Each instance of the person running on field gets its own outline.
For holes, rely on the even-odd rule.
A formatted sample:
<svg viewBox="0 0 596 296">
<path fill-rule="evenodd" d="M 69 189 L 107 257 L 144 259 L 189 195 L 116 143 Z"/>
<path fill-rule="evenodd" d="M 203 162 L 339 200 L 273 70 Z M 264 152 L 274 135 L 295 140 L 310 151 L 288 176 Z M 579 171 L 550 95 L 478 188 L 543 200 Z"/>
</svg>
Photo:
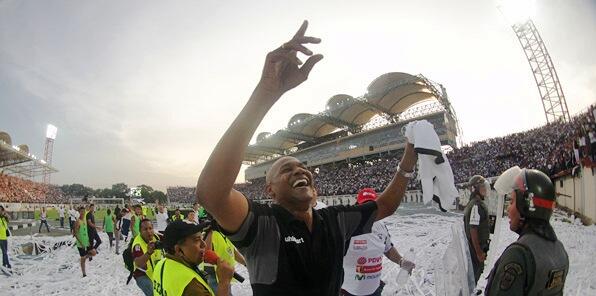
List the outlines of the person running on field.
<svg viewBox="0 0 596 296">
<path fill-rule="evenodd" d="M 110 250 L 111 250 L 113 246 L 114 234 L 114 228 L 115 220 L 116 220 L 110 209 L 107 209 L 107 213 L 104 217 L 103 224 L 104 231 L 105 231 L 109 238 L 109 246 Z"/>
<path fill-rule="evenodd" d="M 94 204 L 90 204 L 87 212 L 85 216 L 86 216 L 87 227 L 88 229 L 89 239 L 93 249 L 97 251 L 99 246 L 102 242 L 102 241 L 99 236 L 96 224 L 95 223 L 95 208 Z"/>
<path fill-rule="evenodd" d="M 91 246 L 88 233 L 87 222 L 85 219 L 85 208 L 80 206 L 79 211 L 79 219 L 75 223 L 74 228 L 74 232 L 73 236 L 75 237 L 76 241 L 77 248 L 80 256 L 80 265 L 83 277 L 86 277 L 85 264 L 87 259 L 93 257 L 96 253 L 95 249 Z"/>
<path fill-rule="evenodd" d="M 132 216 L 132 212 L 129 205 L 126 205 L 124 209 L 121 211 L 123 212 L 122 217 L 122 234 L 123 234 L 125 238 L 125 243 L 128 239 L 130 230 Z"/>
<path fill-rule="evenodd" d="M 121 239 L 122 221 L 122 215 L 121 217 L 122 212 L 119 211 L 115 218 L 116 220 L 114 227 L 115 243 L 115 252 L 118 256 L 119 252 L 119 243 Z"/>
<path fill-rule="evenodd" d="M 133 239 L 140 234 L 140 221 L 144 219 L 145 219 L 145 217 L 142 212 L 142 208 L 141 205 L 136 205 L 134 208 L 135 213 L 132 215 L 131 219 L 132 231 Z"/>
</svg>

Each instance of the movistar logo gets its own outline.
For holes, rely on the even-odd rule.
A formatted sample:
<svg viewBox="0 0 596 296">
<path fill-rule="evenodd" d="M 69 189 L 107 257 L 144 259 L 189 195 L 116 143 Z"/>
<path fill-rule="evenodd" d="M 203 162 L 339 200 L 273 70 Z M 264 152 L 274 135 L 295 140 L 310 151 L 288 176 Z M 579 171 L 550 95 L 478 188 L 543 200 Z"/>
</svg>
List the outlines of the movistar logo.
<svg viewBox="0 0 596 296">
<path fill-rule="evenodd" d="M 293 236 L 288 236 L 286 237 L 285 238 L 285 242 L 293 242 L 297 244 L 304 243 L 303 237 L 298 239 Z"/>
</svg>

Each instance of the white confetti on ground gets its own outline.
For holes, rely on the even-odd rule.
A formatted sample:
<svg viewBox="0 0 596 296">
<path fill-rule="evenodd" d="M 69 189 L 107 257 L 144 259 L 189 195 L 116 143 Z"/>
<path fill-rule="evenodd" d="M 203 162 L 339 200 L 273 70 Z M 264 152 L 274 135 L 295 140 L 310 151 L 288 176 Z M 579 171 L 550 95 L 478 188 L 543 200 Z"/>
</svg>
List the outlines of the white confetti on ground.
<svg viewBox="0 0 596 296">
<path fill-rule="evenodd" d="M 0 273 L 0 295 L 63 295 L 67 296 L 84 295 L 142 295 L 134 281 L 127 285 L 125 284 L 128 272 L 124 267 L 121 255 L 117 255 L 108 250 L 107 234 L 101 233 L 103 243 L 98 254 L 93 261 L 87 263 L 87 277 L 83 279 L 79 265 L 79 256 L 76 248 L 65 246 L 37 256 L 24 256 L 19 248 L 21 244 L 36 241 L 47 245 L 73 239 L 67 236 L 42 238 L 27 236 L 9 237 L 10 258 L 16 275 L 8 277 Z M 418 205 L 402 204 L 396 215 L 387 218 L 388 227 L 394 244 L 402 254 L 412 246 L 416 251 L 416 267 L 410 281 L 403 287 L 397 287 L 396 280 L 400 268 L 385 258 L 382 278 L 387 284 L 382 295 L 435 295 L 434 280 L 435 265 L 442 256 L 451 238 L 450 226 L 455 222 L 462 219 L 462 214 L 443 214 L 432 208 Z M 583 226 L 576 223 L 562 222 L 562 216 L 557 215 L 553 221 L 555 231 L 566 248 L 570 258 L 570 270 L 565 287 L 565 295 L 596 295 L 596 274 L 592 271 L 596 263 L 596 226 Z M 505 217 L 502 226 L 502 238 L 500 244 L 493 246 L 500 254 L 507 245 L 515 240 L 517 235 L 508 230 L 508 221 Z M 233 286 L 233 295 L 252 295 L 248 281 Z M 248 278 L 245 268 L 238 266 L 238 272 Z M 486 267 L 483 278 L 490 272 L 490 267 Z M 484 287 L 485 280 L 481 279 L 479 287 Z"/>
</svg>

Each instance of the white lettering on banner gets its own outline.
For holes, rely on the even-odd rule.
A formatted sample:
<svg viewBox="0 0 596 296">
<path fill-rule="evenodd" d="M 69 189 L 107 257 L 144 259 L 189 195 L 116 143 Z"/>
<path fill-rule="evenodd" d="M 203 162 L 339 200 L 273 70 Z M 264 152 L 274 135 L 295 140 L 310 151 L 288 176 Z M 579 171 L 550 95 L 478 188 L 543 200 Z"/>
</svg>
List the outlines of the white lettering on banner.
<svg viewBox="0 0 596 296">
<path fill-rule="evenodd" d="M 303 237 L 298 239 L 293 236 L 288 236 L 286 237 L 285 238 L 285 242 L 293 242 L 297 244 L 304 243 Z"/>
</svg>

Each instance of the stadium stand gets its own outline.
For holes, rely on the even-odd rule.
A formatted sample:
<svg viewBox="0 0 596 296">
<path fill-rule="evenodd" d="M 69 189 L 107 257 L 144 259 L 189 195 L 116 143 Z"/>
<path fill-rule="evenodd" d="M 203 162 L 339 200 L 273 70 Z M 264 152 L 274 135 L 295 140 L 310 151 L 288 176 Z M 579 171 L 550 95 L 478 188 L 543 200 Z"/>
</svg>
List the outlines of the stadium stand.
<svg viewBox="0 0 596 296">
<path fill-rule="evenodd" d="M 166 190 L 166 194 L 170 203 L 192 203 L 196 202 L 195 187 L 174 186 L 176 187 L 168 187 Z"/>
<path fill-rule="evenodd" d="M 596 110 L 593 104 L 588 110 L 576 116 L 568 123 L 559 122 L 549 124 L 523 132 L 476 142 L 453 150 L 448 154 L 455 176 L 456 183 L 465 183 L 471 175 L 497 176 L 509 167 L 516 165 L 540 169 L 554 178 L 569 173 L 579 165 L 594 167 L 596 163 Z M 390 152 L 316 166 L 309 166 L 315 177 L 315 183 L 320 196 L 330 196 L 348 194 L 356 194 L 358 190 L 364 187 L 372 187 L 378 190 L 383 190 L 393 176 L 398 162 L 401 156 L 397 150 Z M 265 179 L 261 177 L 242 184 L 237 184 L 236 188 L 252 199 L 266 199 L 265 186 Z M 409 185 L 409 189 L 418 189 L 420 185 L 413 181 Z"/>
</svg>

